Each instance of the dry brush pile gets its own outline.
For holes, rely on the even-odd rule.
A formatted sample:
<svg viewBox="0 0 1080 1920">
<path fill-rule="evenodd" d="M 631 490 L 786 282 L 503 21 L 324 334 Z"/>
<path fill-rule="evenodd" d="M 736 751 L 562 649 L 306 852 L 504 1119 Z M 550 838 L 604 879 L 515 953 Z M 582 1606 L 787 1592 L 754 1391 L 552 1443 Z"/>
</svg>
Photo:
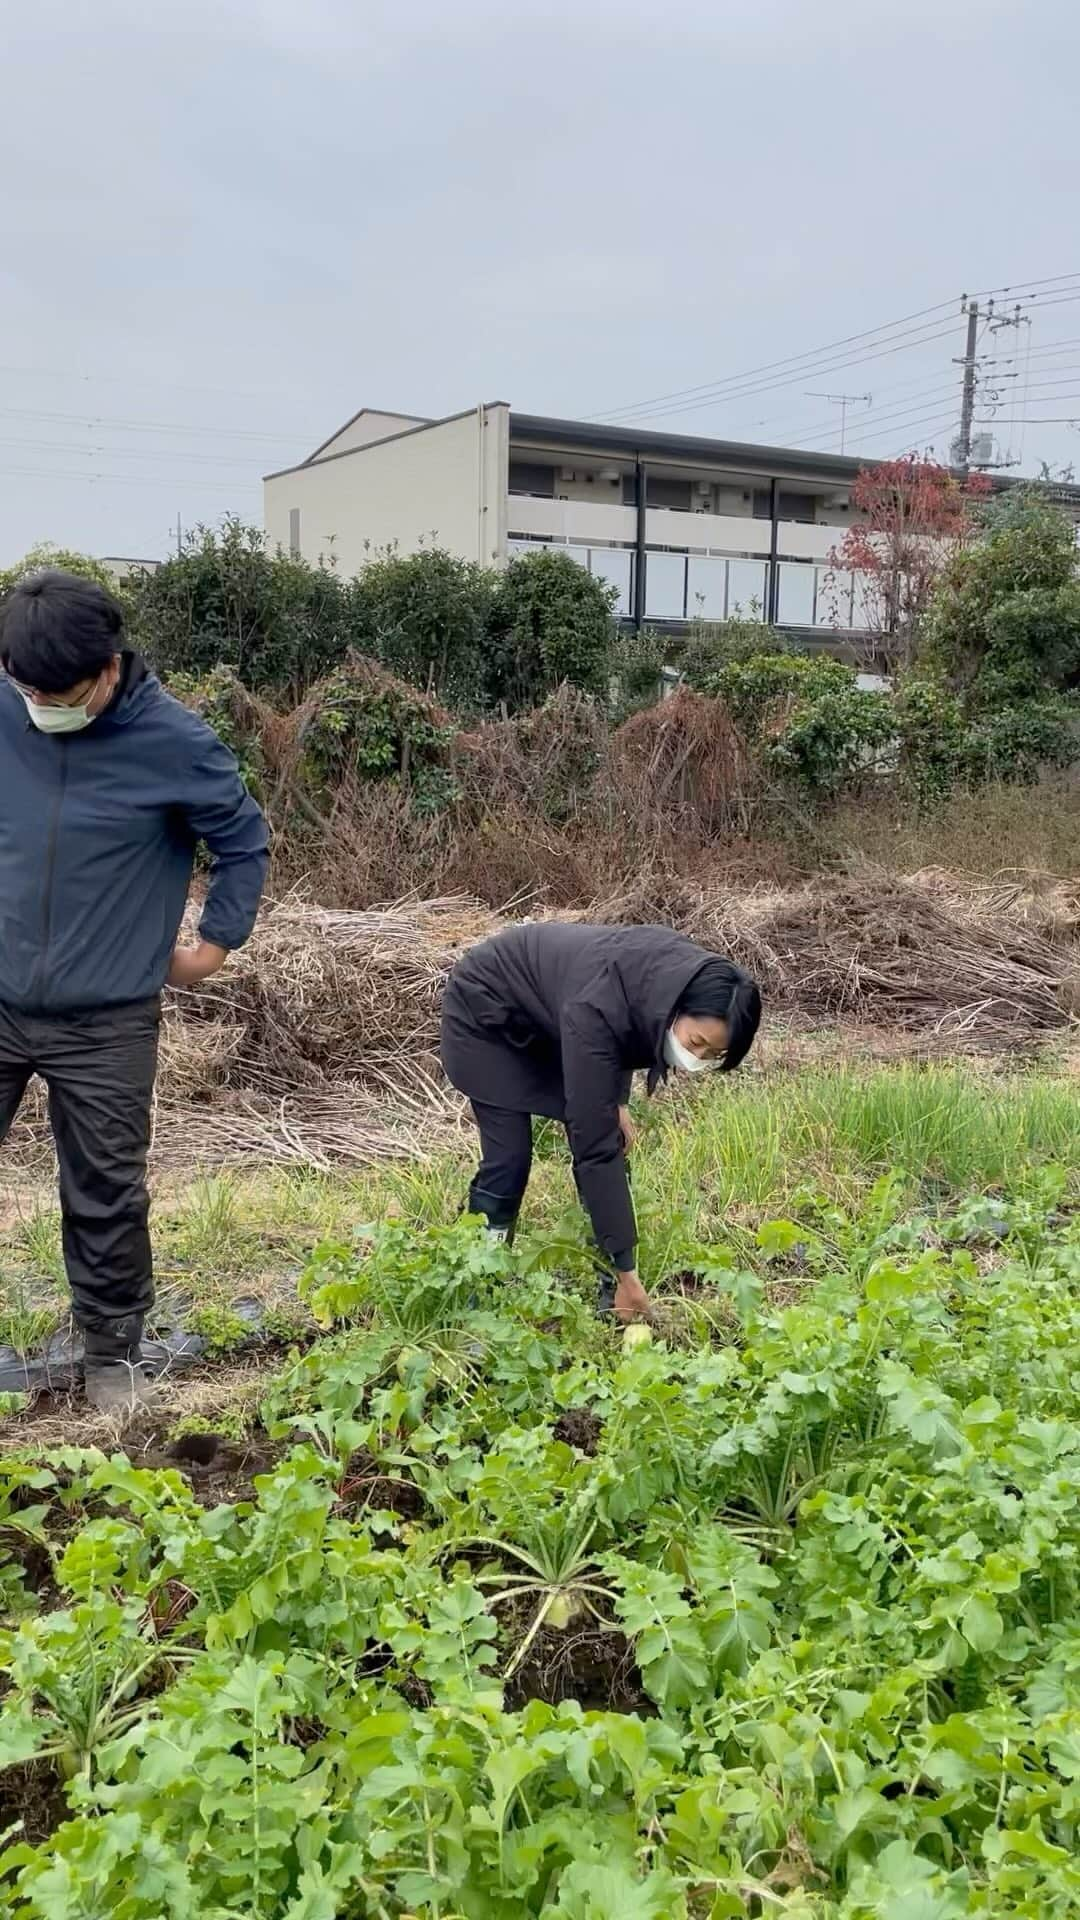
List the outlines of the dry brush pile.
<svg viewBox="0 0 1080 1920">
<path fill-rule="evenodd" d="M 441 1077 L 437 1052 L 442 986 L 459 954 L 507 923 L 473 898 L 454 896 L 360 912 L 329 910 L 288 899 L 265 910 L 253 939 L 218 978 L 195 991 L 167 995 L 155 1133 L 158 1166 L 273 1160 L 322 1166 L 419 1156 L 445 1143 L 462 1126 L 462 1105 Z M 873 1029 L 907 1055 L 1030 1053 L 1073 1022 L 1080 1007 L 1080 899 L 1064 888 L 1042 895 L 1019 887 L 976 887 L 935 871 L 901 879 L 873 870 L 786 890 L 701 888 L 676 879 L 621 891 L 574 918 L 671 925 L 745 966 L 761 983 L 768 1013 L 819 1026 Z M 39 1146 L 44 1138 L 43 1113 L 32 1106 L 21 1136 L 24 1146 Z"/>
</svg>

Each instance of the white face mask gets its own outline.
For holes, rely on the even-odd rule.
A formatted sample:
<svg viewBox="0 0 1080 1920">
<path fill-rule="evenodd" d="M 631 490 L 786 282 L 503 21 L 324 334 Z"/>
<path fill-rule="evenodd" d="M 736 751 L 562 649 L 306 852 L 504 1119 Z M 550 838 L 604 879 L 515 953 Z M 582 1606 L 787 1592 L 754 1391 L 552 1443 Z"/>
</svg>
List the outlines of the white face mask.
<svg viewBox="0 0 1080 1920">
<path fill-rule="evenodd" d="M 678 1038 L 673 1027 L 669 1027 L 665 1035 L 663 1051 L 666 1064 L 670 1067 L 679 1069 L 688 1073 L 700 1073 L 720 1063 L 702 1058 L 689 1051 Z"/>
<path fill-rule="evenodd" d="M 85 702 L 72 706 L 40 705 L 26 695 L 22 695 L 32 724 L 41 732 L 55 735 L 75 733 L 88 727 L 98 715 L 88 712 L 89 702 L 93 700 L 100 684 L 100 675 Z"/>
</svg>

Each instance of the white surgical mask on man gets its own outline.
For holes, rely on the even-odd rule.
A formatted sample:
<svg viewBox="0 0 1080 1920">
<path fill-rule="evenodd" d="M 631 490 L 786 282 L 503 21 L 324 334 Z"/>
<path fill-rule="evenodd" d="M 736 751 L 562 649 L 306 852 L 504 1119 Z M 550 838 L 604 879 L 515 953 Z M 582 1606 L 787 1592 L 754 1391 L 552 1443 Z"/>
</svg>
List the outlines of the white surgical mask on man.
<svg viewBox="0 0 1080 1920">
<path fill-rule="evenodd" d="M 89 704 L 94 698 L 100 684 L 100 674 L 85 701 L 72 706 L 39 704 L 26 694 L 22 695 L 32 724 L 41 732 L 54 735 L 75 733 L 88 727 L 98 716 L 88 710 Z"/>
<path fill-rule="evenodd" d="M 700 1073 L 721 1063 L 700 1057 L 687 1049 L 679 1039 L 673 1027 L 669 1027 L 665 1035 L 663 1049 L 665 1062 L 670 1067 L 680 1069 L 688 1073 Z"/>
</svg>

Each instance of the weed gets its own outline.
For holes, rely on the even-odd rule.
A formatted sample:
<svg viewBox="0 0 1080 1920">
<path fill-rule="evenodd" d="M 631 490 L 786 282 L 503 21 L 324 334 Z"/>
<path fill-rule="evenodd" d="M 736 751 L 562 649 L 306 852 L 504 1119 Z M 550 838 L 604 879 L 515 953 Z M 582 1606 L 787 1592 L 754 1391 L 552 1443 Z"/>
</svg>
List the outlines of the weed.
<svg viewBox="0 0 1080 1920">
<path fill-rule="evenodd" d="M 65 1280 L 60 1213 L 54 1209 L 37 1206 L 20 1226 L 17 1237 L 17 1245 L 33 1273 L 62 1284 Z"/>
<path fill-rule="evenodd" d="M 211 1416 L 193 1414 L 180 1418 L 166 1429 L 164 1437 L 167 1444 L 172 1445 L 181 1440 L 195 1435 L 208 1434 L 220 1435 L 238 1442 L 245 1438 L 252 1423 L 251 1410 L 236 1405 L 221 1407 Z"/>
<path fill-rule="evenodd" d="M 238 1351 L 252 1339 L 253 1329 L 251 1324 L 226 1305 L 211 1302 L 196 1308 L 188 1316 L 188 1328 L 204 1341 L 208 1352 L 215 1356 L 221 1356 Z"/>
</svg>

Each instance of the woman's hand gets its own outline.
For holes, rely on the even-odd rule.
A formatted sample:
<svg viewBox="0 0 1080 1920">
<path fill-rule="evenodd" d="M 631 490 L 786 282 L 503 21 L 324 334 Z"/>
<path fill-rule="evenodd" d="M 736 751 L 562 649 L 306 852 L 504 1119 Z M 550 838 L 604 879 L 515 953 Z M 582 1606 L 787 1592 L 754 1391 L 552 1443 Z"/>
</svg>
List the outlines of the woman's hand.
<svg viewBox="0 0 1080 1920">
<path fill-rule="evenodd" d="M 636 1321 L 647 1320 L 651 1317 L 651 1305 L 649 1297 L 635 1271 L 618 1274 L 613 1303 L 614 1315 L 626 1325 Z"/>
<path fill-rule="evenodd" d="M 637 1130 L 628 1107 L 620 1106 L 618 1110 L 618 1121 L 624 1152 L 628 1155 L 634 1145 L 637 1135 Z"/>
</svg>

